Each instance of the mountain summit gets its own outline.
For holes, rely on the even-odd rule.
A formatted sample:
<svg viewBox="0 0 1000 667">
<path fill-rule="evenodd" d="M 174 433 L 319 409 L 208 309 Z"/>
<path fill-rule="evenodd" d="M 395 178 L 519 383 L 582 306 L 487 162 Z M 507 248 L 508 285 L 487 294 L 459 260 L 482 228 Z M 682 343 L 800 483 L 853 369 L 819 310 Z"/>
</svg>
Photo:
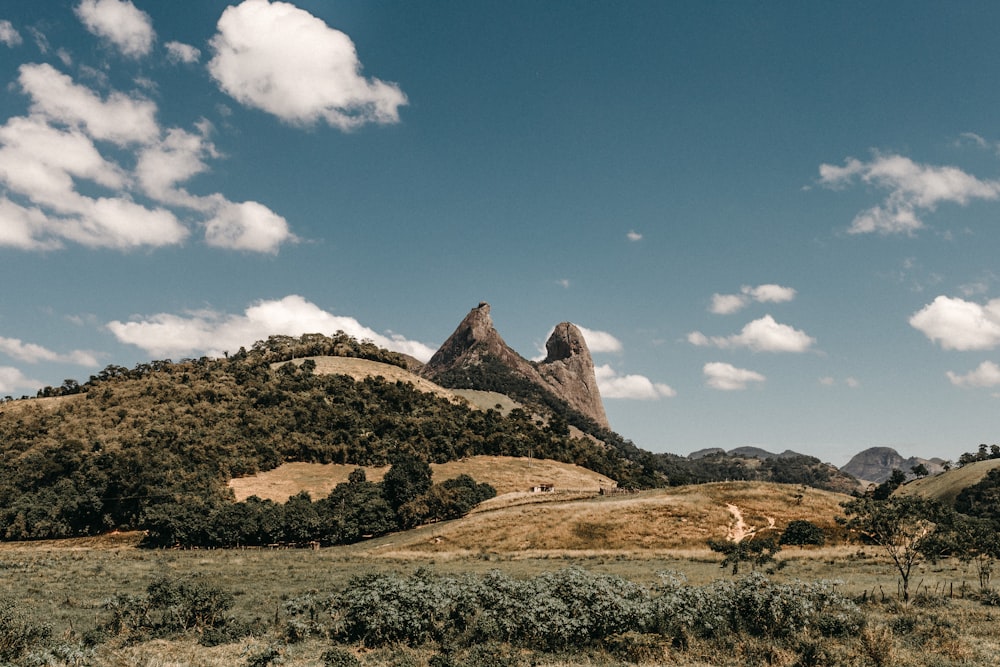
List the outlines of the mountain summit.
<svg viewBox="0 0 1000 667">
<path fill-rule="evenodd" d="M 449 387 L 494 390 L 510 394 L 510 387 L 500 387 L 498 383 L 519 385 L 522 394 L 526 384 L 558 399 L 604 428 L 609 427 L 597 384 L 593 361 L 580 329 L 568 321 L 558 324 L 546 343 L 547 357 L 541 363 L 533 363 L 525 359 L 507 345 L 494 327 L 488 303 L 483 302 L 473 308 L 420 372 L 422 376 Z"/>
</svg>

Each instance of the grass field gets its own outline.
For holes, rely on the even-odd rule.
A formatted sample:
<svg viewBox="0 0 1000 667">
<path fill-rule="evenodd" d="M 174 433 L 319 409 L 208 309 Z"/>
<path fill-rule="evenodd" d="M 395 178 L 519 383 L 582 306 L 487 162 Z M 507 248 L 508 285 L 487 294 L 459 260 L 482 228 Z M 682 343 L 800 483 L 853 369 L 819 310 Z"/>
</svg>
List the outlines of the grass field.
<svg viewBox="0 0 1000 667">
<path fill-rule="evenodd" d="M 104 603 L 116 595 L 141 596 L 150 584 L 163 577 L 208 582 L 235 595 L 234 617 L 258 629 L 246 636 L 222 646 L 201 646 L 198 633 L 133 641 L 109 637 L 74 658 L 48 656 L 39 664 L 142 665 L 146 667 L 280 664 L 296 667 L 325 667 L 322 655 L 334 644 L 320 636 L 289 642 L 287 601 L 341 590 L 356 577 L 378 573 L 412 574 L 420 569 L 443 575 L 481 575 L 497 569 L 521 580 L 573 566 L 655 587 L 665 572 L 675 573 L 694 586 L 731 578 L 704 540 L 728 535 L 737 519 L 726 505 L 737 507 L 750 530 L 779 530 L 793 518 L 810 518 L 836 537 L 835 515 L 844 496 L 795 486 L 745 483 L 719 483 L 619 496 L 509 493 L 461 520 L 441 523 L 348 546 L 322 549 L 139 550 L 140 534 L 112 534 L 100 538 L 28 543 L 0 543 L 0 595 L 15 602 L 25 617 L 51 624 L 53 643 L 73 647 L 109 617 Z M 834 541 L 832 546 L 785 548 L 769 576 L 776 582 L 837 580 L 836 591 L 865 601 L 866 634 L 825 640 L 814 633 L 797 640 L 769 644 L 756 636 L 693 640 L 685 648 L 664 647 L 661 658 L 641 664 L 702 665 L 895 665 L 899 667 L 995 664 L 1000 647 L 993 631 L 1000 612 L 975 600 L 976 573 L 959 562 L 922 563 L 911 579 L 918 602 L 904 606 L 896 601 L 896 576 L 890 562 L 874 548 Z M 468 662 L 472 665 L 592 665 L 604 667 L 630 665 L 609 647 L 592 647 L 577 653 L 525 653 L 521 661 Z M 424 667 L 438 653 L 435 647 L 348 648 L 365 666 Z M 827 662 L 803 662 L 810 642 L 823 645 Z M 483 467 L 502 468 L 496 461 L 480 461 Z"/>
</svg>

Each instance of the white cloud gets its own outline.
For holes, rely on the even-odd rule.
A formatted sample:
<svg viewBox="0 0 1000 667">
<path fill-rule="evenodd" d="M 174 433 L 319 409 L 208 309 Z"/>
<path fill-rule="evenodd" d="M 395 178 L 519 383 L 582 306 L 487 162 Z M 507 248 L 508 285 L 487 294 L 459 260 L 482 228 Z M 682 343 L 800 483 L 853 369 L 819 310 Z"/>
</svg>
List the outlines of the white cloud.
<svg viewBox="0 0 1000 667">
<path fill-rule="evenodd" d="M 855 377 L 848 377 L 843 380 L 843 383 L 849 388 L 854 389 L 860 387 L 860 383 Z M 837 384 L 837 380 L 831 376 L 826 376 L 819 379 L 819 383 L 824 386 L 834 386 Z"/>
<path fill-rule="evenodd" d="M 1000 195 L 1000 181 L 983 181 L 955 167 L 923 165 L 899 155 L 877 155 L 869 162 L 862 162 L 854 158 L 847 159 L 843 167 L 826 164 L 820 166 L 820 184 L 836 190 L 852 184 L 857 180 L 888 192 L 882 203 L 858 214 L 847 231 L 853 234 L 877 232 L 883 234 L 905 233 L 910 234 L 924 226 L 918 214 L 923 211 L 932 211 L 941 203 L 946 202 L 964 205 L 975 199 L 996 200 Z"/>
<path fill-rule="evenodd" d="M 909 321 L 910 325 L 919 330 L 932 341 L 939 342 L 942 348 L 948 350 L 983 350 L 992 349 L 1000 343 L 1000 299 L 994 299 L 987 302 L 985 306 L 976 303 L 942 295 L 913 315 Z"/>
<path fill-rule="evenodd" d="M 761 374 L 750 370 L 737 368 L 728 363 L 718 362 L 712 362 L 704 364 L 703 371 L 708 386 L 719 390 L 728 391 L 745 390 L 750 382 L 763 382 L 767 379 Z"/>
<path fill-rule="evenodd" d="M 776 322 L 769 314 L 761 318 L 748 323 L 740 333 L 726 337 L 709 337 L 697 331 L 688 334 L 687 341 L 693 345 L 705 347 L 711 346 L 725 349 L 732 348 L 747 348 L 753 351 L 776 352 L 805 352 L 815 343 L 815 339 L 801 331 L 787 325 Z"/>
<path fill-rule="evenodd" d="M 633 242 L 637 242 L 643 239 L 643 235 L 631 229 L 626 236 L 629 241 Z"/>
<path fill-rule="evenodd" d="M 774 284 L 765 284 L 754 287 L 744 286 L 741 289 L 742 293 L 747 295 L 757 302 L 766 303 L 779 303 L 792 301 L 795 297 L 797 293 L 795 289 Z"/>
<path fill-rule="evenodd" d="M 84 366 L 97 366 L 98 362 L 94 354 L 86 351 L 76 350 L 66 354 L 59 354 L 37 344 L 25 343 L 18 339 L 12 338 L 0 337 L 0 352 L 14 358 L 28 363 L 47 362 L 60 362 L 76 364 Z"/>
<path fill-rule="evenodd" d="M 161 130 L 156 120 L 156 105 L 148 100 L 112 92 L 105 99 L 48 65 L 23 65 L 20 71 L 20 86 L 32 99 L 31 116 L 10 118 L 0 129 L 0 181 L 8 190 L 29 200 L 33 207 L 0 195 L 0 217 L 6 224 L 0 234 L 0 245 L 28 250 L 59 248 L 65 240 L 91 247 L 127 249 L 181 244 L 190 236 L 192 220 L 181 221 L 172 209 L 140 205 L 132 199 L 131 190 L 139 189 L 156 202 L 197 212 L 205 227 L 205 242 L 215 247 L 275 254 L 281 244 L 296 241 L 285 219 L 258 202 L 233 203 L 220 194 L 196 196 L 179 186 L 209 168 L 206 160 L 220 156 L 208 137 L 212 127 L 206 120 L 198 121 L 195 133 L 177 128 Z M 135 165 L 132 172 L 103 156 L 96 142 L 111 142 L 124 149 L 123 161 L 134 155 Z M 109 196 L 85 196 L 78 191 L 78 181 L 88 181 L 109 191 Z"/>
<path fill-rule="evenodd" d="M 79 212 L 85 199 L 75 192 L 74 178 L 82 178 L 108 188 L 124 188 L 126 177 L 120 168 L 104 159 L 88 137 L 76 130 L 65 131 L 54 128 L 36 117 L 14 117 L 0 128 L 0 179 L 12 190 L 28 197 L 35 203 L 49 207 L 61 213 Z"/>
<path fill-rule="evenodd" d="M 89 32 L 112 43 L 126 56 L 135 58 L 149 54 L 156 36 L 149 15 L 135 7 L 130 0 L 82 0 L 75 10 L 77 15 Z"/>
<path fill-rule="evenodd" d="M 14 27 L 12 23 L 8 20 L 0 20 L 0 43 L 1 43 L 11 48 L 21 45 L 23 43 L 23 39 L 19 32 Z"/>
<path fill-rule="evenodd" d="M 1000 366 L 993 362 L 989 361 L 984 361 L 975 369 L 964 375 L 960 375 L 948 370 L 946 374 L 950 381 L 956 386 L 979 387 L 994 387 L 1000 385 Z"/>
<path fill-rule="evenodd" d="M 226 202 L 207 223 L 205 237 L 209 245 L 224 248 L 276 254 L 281 244 L 294 240 L 294 236 L 290 231 L 286 220 L 261 204 L 249 201 L 241 203 Z"/>
<path fill-rule="evenodd" d="M 210 126 L 204 124 L 199 134 L 191 133 L 178 128 L 168 130 L 165 137 L 143 147 L 139 153 L 135 170 L 138 181 L 145 193 L 159 201 L 174 203 L 195 208 L 205 208 L 204 202 L 177 188 L 178 184 L 208 170 L 205 158 L 218 156 L 214 145 L 205 138 Z"/>
<path fill-rule="evenodd" d="M 173 63 L 196 64 L 200 59 L 201 55 L 201 51 L 195 47 L 187 44 L 175 41 L 170 41 L 164 45 L 167 51 L 167 60 Z"/>
<path fill-rule="evenodd" d="M 0 366 L 0 392 L 12 392 L 17 389 L 34 388 L 42 387 L 43 383 L 25 376 L 19 369 L 11 367 Z"/>
<path fill-rule="evenodd" d="M 180 244 L 189 234 L 189 230 L 181 224 L 172 212 L 163 208 L 149 209 L 126 198 L 115 197 L 88 200 L 77 218 L 49 223 L 57 235 L 89 247 L 100 247 L 124 250 L 147 246 L 157 247 Z"/>
<path fill-rule="evenodd" d="M 666 397 L 667 398 L 676 396 L 676 391 L 666 384 L 653 382 L 644 376 L 632 374 L 620 375 L 609 365 L 595 366 L 595 373 L 602 398 L 614 399 L 655 400 Z"/>
<path fill-rule="evenodd" d="M 202 311 L 178 315 L 162 313 L 127 322 L 113 321 L 106 325 L 119 341 L 139 347 L 155 357 L 172 357 L 194 355 L 220 356 L 225 352 L 248 346 L 271 335 L 289 335 L 296 336 L 306 333 L 332 334 L 339 330 L 360 339 L 370 339 L 381 347 L 409 354 L 423 361 L 428 361 L 436 350 L 420 342 L 408 340 L 398 335 L 382 335 L 362 325 L 354 318 L 333 315 L 298 295 L 290 295 L 278 300 L 263 300 L 246 309 L 242 315 L 229 315 L 212 311 Z"/>
<path fill-rule="evenodd" d="M 334 127 L 347 130 L 369 123 L 395 123 L 399 121 L 398 108 L 407 102 L 406 97 L 397 85 L 363 77 L 354 44 L 346 34 L 329 27 L 321 20 L 289 3 L 264 0 L 247 0 L 240 5 L 227 8 L 218 21 L 216 34 L 210 42 L 215 54 L 207 67 L 222 90 L 245 105 L 264 110 L 290 123 L 309 124 L 322 120 Z"/>
<path fill-rule="evenodd" d="M 622 343 L 613 335 L 607 332 L 588 329 L 579 325 L 576 325 L 584 337 L 588 348 L 592 354 L 601 353 L 618 353 L 622 351 L 623 347 Z"/>
<path fill-rule="evenodd" d="M 61 243 L 55 238 L 41 239 L 36 237 L 44 234 L 48 224 L 48 217 L 42 212 L 35 208 L 26 208 L 5 198 L 0 197 L 0 247 L 12 247 L 24 250 L 48 250 L 61 247 Z"/>
<path fill-rule="evenodd" d="M 112 92 L 104 101 L 90 89 L 76 83 L 68 76 L 59 72 L 49 64 L 25 64 L 20 67 L 19 82 L 24 92 L 32 98 L 32 111 L 56 122 L 83 129 L 94 139 L 109 141 L 122 146 L 132 143 L 148 143 L 156 140 L 161 132 L 156 119 L 156 106 L 152 101 L 142 98 L 129 96 L 119 92 Z"/>
<path fill-rule="evenodd" d="M 739 294 L 713 294 L 712 301 L 709 310 L 715 314 L 731 314 L 737 312 L 747 306 L 752 301 L 763 303 L 779 303 L 792 301 L 797 293 L 795 289 L 774 284 L 764 284 L 757 286 L 742 286 Z"/>
<path fill-rule="evenodd" d="M 748 300 L 744 295 L 734 294 L 719 294 L 713 294 L 711 305 L 709 311 L 715 314 L 731 314 L 737 312 L 742 309 L 748 304 Z"/>
<path fill-rule="evenodd" d="M 569 289 L 571 286 L 571 281 L 568 279 L 563 278 L 565 279 L 560 279 L 556 281 L 556 284 L 564 288 L 565 289 Z"/>
</svg>

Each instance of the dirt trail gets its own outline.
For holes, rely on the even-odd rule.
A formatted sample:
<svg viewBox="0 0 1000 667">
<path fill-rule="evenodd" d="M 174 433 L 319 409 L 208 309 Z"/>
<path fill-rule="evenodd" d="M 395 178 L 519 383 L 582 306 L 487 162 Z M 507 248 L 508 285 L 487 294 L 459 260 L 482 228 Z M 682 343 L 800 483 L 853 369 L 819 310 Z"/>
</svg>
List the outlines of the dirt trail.
<svg viewBox="0 0 1000 667">
<path fill-rule="evenodd" d="M 734 520 L 731 526 L 727 537 L 730 541 L 739 542 L 748 537 L 750 537 L 760 530 L 774 529 L 776 524 L 774 517 L 766 517 L 769 526 L 758 528 L 747 525 L 741 511 L 736 505 L 726 503 L 727 510 L 730 512 Z"/>
<path fill-rule="evenodd" d="M 738 507 L 732 504 L 726 503 L 727 510 L 733 515 L 734 522 L 730 528 L 727 536 L 730 541 L 737 542 L 742 541 L 748 534 L 748 527 L 744 520 L 742 513 Z"/>
</svg>

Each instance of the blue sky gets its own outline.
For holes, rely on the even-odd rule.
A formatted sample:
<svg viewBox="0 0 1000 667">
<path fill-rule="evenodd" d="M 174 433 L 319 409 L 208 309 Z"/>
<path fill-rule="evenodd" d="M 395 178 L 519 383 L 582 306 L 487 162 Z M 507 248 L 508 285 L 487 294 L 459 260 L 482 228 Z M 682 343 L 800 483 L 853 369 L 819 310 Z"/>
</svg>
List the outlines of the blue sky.
<svg viewBox="0 0 1000 667">
<path fill-rule="evenodd" d="M 499 333 L 525 357 L 536 357 L 553 325 L 569 320 L 586 329 L 612 427 L 641 447 L 683 454 L 703 447 L 793 449 L 841 465 L 862 448 L 885 445 L 908 455 L 952 457 L 996 440 L 1000 394 L 1000 130 L 1000 66 L 993 32 L 1000 15 L 996 3 L 424 2 L 57 0 L 40 3 L 0 1 L 0 391 L 15 397 L 116 365 L 231 351 L 271 334 L 345 331 L 426 358 L 479 301 L 489 301 Z"/>
</svg>

